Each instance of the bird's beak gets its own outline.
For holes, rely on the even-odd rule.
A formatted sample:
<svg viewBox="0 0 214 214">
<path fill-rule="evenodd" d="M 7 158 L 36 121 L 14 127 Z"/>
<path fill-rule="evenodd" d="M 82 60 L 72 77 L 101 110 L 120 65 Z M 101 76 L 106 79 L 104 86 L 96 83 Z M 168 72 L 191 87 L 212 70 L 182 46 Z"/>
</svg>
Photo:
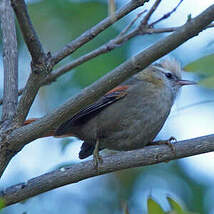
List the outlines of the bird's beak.
<svg viewBox="0 0 214 214">
<path fill-rule="evenodd" d="M 181 86 L 189 85 L 193 85 L 197 84 L 197 82 L 186 80 L 179 80 L 178 79 L 177 84 Z"/>
</svg>

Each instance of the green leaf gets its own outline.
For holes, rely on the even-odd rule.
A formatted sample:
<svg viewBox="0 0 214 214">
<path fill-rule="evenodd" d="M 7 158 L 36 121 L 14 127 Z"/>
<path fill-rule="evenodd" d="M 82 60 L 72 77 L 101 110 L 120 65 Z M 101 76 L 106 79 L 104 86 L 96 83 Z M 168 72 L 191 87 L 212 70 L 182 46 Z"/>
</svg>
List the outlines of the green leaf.
<svg viewBox="0 0 214 214">
<path fill-rule="evenodd" d="M 180 204 L 170 197 L 168 195 L 167 199 L 170 205 L 171 209 L 172 210 L 168 213 L 171 214 L 198 214 L 196 213 L 195 213 L 184 210 Z"/>
<path fill-rule="evenodd" d="M 212 76 L 210 76 L 201 80 L 199 83 L 199 84 L 208 88 L 212 88 L 213 90 L 214 86 L 214 75 Z"/>
<path fill-rule="evenodd" d="M 0 210 L 2 210 L 5 206 L 5 200 L 2 198 L 0 198 Z"/>
<path fill-rule="evenodd" d="M 186 71 L 195 72 L 199 73 L 203 77 L 199 84 L 209 88 L 214 88 L 214 54 L 212 54 L 204 57 L 200 58 L 193 62 L 185 66 L 184 69 Z"/>
<path fill-rule="evenodd" d="M 165 213 L 159 204 L 152 199 L 153 198 L 148 198 L 147 203 L 148 210 L 148 214 L 165 214 Z"/>
<path fill-rule="evenodd" d="M 212 55 L 208 55 L 204 57 L 200 58 L 193 62 L 192 62 L 184 67 L 184 70 L 187 71 L 193 72 L 197 72 L 201 74 L 205 74 L 207 75 L 214 74 L 214 54 L 210 54 Z"/>
<path fill-rule="evenodd" d="M 177 202 L 170 197 L 168 195 L 167 199 L 169 203 L 172 210 L 176 212 L 173 212 L 177 214 L 183 214 L 187 212 L 184 212 L 182 208 L 178 203 L 179 202 Z"/>
</svg>

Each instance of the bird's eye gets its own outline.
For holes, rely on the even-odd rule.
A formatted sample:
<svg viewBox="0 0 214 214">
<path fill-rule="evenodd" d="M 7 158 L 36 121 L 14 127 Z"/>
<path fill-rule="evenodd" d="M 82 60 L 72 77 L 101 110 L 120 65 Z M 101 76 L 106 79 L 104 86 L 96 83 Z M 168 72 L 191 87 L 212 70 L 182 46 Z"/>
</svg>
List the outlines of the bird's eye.
<svg viewBox="0 0 214 214">
<path fill-rule="evenodd" d="M 165 76 L 170 79 L 174 78 L 172 77 L 174 76 L 170 73 L 165 73 Z"/>
</svg>

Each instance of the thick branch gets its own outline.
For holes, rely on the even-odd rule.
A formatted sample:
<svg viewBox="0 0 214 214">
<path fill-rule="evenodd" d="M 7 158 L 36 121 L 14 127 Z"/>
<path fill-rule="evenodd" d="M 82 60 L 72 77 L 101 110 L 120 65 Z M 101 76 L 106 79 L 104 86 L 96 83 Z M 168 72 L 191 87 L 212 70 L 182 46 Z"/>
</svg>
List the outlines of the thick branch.
<svg viewBox="0 0 214 214">
<path fill-rule="evenodd" d="M 0 174 L 2 174 L 8 163 L 10 159 L 28 143 L 35 139 L 41 137 L 46 131 L 54 128 L 70 117 L 80 109 L 93 102 L 102 95 L 115 86 L 137 72 L 143 69 L 156 60 L 161 57 L 168 53 L 199 33 L 209 24 L 214 20 L 214 5 L 212 5 L 198 16 L 195 18 L 189 21 L 175 32 L 168 36 L 162 39 L 155 44 L 125 62 L 96 82 L 89 87 L 85 89 L 79 94 L 75 97 L 69 100 L 61 107 L 56 110 L 52 113 L 29 125 L 14 130 L 11 134 L 7 136 L 7 147 L 1 147 L 0 150 L 1 155 L 0 158 Z M 9 151 L 14 151 L 14 154 L 12 154 L 5 159 L 4 154 Z"/>
<path fill-rule="evenodd" d="M 11 0 L 11 3 L 14 10 L 22 32 L 24 39 L 32 58 L 33 64 L 36 65 L 44 64 L 45 54 L 41 44 L 34 28 L 33 27 L 32 23 L 28 14 L 27 7 L 24 0 Z"/>
<path fill-rule="evenodd" d="M 144 3 L 150 1 L 148 0 L 131 0 L 131 1 L 114 13 L 114 15 L 106 18 L 90 29 L 74 40 L 66 45 L 62 50 L 55 54 L 52 58 L 52 62 L 54 65 L 56 64 L 67 56 L 69 55 L 86 43 L 91 40 L 95 37 L 100 33 L 117 21 L 135 9 L 143 5 L 144 5 Z"/>
<path fill-rule="evenodd" d="M 119 152 L 115 154 L 103 158 L 103 163 L 99 166 L 98 170 L 94 168 L 93 161 L 85 161 L 78 164 L 71 165 L 70 167 L 63 168 L 47 173 L 35 178 L 31 179 L 25 183 L 23 183 L 12 186 L 1 192 L 0 197 L 3 198 L 7 206 L 21 201 L 44 192 L 69 184 L 76 183 L 82 180 L 92 177 L 124 169 L 149 165 L 156 164 L 162 162 L 167 162 L 171 160 L 187 157 L 208 152 L 214 151 L 214 135 L 211 135 L 183 141 L 175 143 L 176 155 L 169 147 L 165 145 L 157 146 L 147 146 L 142 149 L 132 151 L 124 152 Z"/>
<path fill-rule="evenodd" d="M 46 74 L 44 73 L 39 74 L 32 72 L 29 77 L 27 83 L 25 87 L 22 91 L 22 96 L 18 104 L 15 118 L 15 122 L 20 125 L 22 125 L 26 118 L 29 111 L 36 96 L 41 86 L 41 82 L 46 76 Z"/>
<path fill-rule="evenodd" d="M 22 95 L 24 89 L 19 89 L 18 92 L 18 96 Z M 0 105 L 4 104 L 3 103 L 3 98 L 1 98 L 0 101 Z"/>
<path fill-rule="evenodd" d="M 18 55 L 17 46 L 16 31 L 13 11 L 10 4 L 10 1 L 6 0 L 2 0 L 0 3 L 1 19 L 2 38 L 3 46 L 3 53 L 4 75 L 4 82 L 3 103 L 2 116 L 2 120 L 6 120 L 11 119 L 14 115 L 15 113 L 18 100 Z"/>
</svg>

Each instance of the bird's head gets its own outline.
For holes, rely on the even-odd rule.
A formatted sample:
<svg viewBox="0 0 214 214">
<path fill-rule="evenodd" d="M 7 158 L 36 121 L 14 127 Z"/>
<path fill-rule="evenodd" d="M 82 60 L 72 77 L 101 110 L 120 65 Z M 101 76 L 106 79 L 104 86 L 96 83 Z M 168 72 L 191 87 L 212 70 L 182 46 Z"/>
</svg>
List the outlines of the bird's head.
<svg viewBox="0 0 214 214">
<path fill-rule="evenodd" d="M 189 85 L 193 85 L 197 83 L 192 81 L 186 80 L 182 80 L 181 75 L 182 70 L 179 62 L 178 62 L 174 59 L 164 59 L 157 63 L 155 63 L 151 65 L 142 71 L 137 74 L 137 78 L 147 81 L 153 84 L 158 87 L 168 87 L 172 92 L 175 97 L 182 86 Z"/>
</svg>

